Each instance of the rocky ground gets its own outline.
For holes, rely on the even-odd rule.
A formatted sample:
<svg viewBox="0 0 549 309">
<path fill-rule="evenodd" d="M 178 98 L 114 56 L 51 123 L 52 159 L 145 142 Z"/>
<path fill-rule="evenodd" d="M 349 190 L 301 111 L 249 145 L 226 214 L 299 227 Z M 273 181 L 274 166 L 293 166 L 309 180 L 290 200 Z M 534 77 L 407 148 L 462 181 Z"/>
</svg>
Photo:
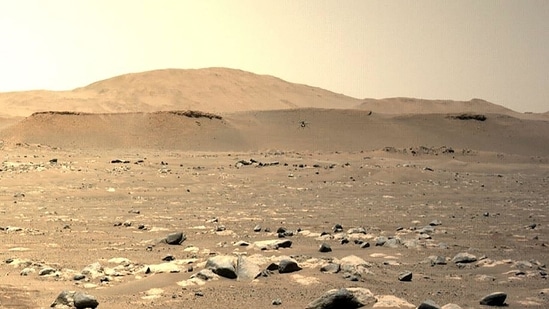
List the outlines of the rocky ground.
<svg viewBox="0 0 549 309">
<path fill-rule="evenodd" d="M 224 153 L 161 151 L 144 149 L 109 151 L 69 151 L 37 145 L 14 145 L 1 150 L 0 193 L 1 232 L 0 304 L 1 308 L 60 308 L 77 302 L 77 308 L 96 303 L 102 308 L 329 308 L 329 301 L 346 300 L 347 307 L 382 308 L 480 308 L 483 297 L 499 291 L 492 298 L 512 308 L 549 308 L 547 272 L 549 233 L 549 166 L 545 157 L 510 156 L 464 149 L 432 148 L 397 149 L 392 147 L 370 152 L 305 152 Z M 61 291 L 77 291 L 64 294 L 54 303 Z"/>
</svg>

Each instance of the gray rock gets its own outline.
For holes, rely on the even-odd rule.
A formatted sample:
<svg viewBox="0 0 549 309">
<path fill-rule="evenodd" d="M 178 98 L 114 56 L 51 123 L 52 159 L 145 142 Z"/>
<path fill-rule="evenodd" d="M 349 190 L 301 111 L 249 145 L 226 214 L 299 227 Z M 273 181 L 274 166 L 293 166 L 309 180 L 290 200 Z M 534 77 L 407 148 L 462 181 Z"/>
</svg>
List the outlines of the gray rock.
<svg viewBox="0 0 549 309">
<path fill-rule="evenodd" d="M 426 226 L 418 230 L 417 232 L 421 234 L 428 234 L 430 235 L 434 233 L 435 232 L 435 228 L 434 227 L 429 225 L 430 226 Z"/>
<path fill-rule="evenodd" d="M 56 273 L 56 269 L 50 267 L 46 267 L 42 269 L 41 269 L 38 274 L 40 276 L 44 276 L 51 275 Z"/>
<path fill-rule="evenodd" d="M 340 269 L 340 264 L 334 263 L 329 263 L 325 265 L 323 265 L 320 269 L 320 271 L 324 273 L 330 273 L 334 274 L 339 272 L 341 268 Z"/>
<path fill-rule="evenodd" d="M 93 296 L 87 294 L 79 293 L 75 293 L 74 296 L 74 306 L 79 309 L 82 308 L 96 308 L 99 304 L 96 298 Z"/>
<path fill-rule="evenodd" d="M 432 221 L 428 224 L 431 226 L 438 226 L 442 224 L 442 222 L 440 220 L 436 219 Z"/>
<path fill-rule="evenodd" d="M 184 233 L 180 232 L 175 232 L 177 233 L 172 233 L 166 236 L 165 241 L 167 244 L 174 245 L 179 245 L 183 243 L 186 239 L 186 235 Z"/>
<path fill-rule="evenodd" d="M 375 297 L 369 290 L 362 288 L 351 288 L 347 289 L 344 288 L 340 289 L 336 289 L 328 291 L 323 295 L 309 303 L 306 308 L 309 309 L 328 309 L 343 308 L 347 309 L 364 307 L 364 306 L 375 303 Z"/>
<path fill-rule="evenodd" d="M 319 248 L 319 252 L 325 253 L 327 252 L 331 252 L 332 250 L 330 245 L 326 243 L 322 243 Z"/>
<path fill-rule="evenodd" d="M 381 246 L 385 245 L 385 244 L 387 241 L 388 240 L 387 237 L 383 236 L 380 236 L 375 239 L 376 243 L 375 245 L 377 246 Z"/>
<path fill-rule="evenodd" d="M 482 305 L 491 306 L 504 306 L 507 295 L 506 293 L 502 292 L 495 292 L 488 295 L 487 295 L 480 300 L 480 304 Z"/>
<path fill-rule="evenodd" d="M 360 244 L 360 248 L 368 248 L 370 247 L 370 243 L 368 242 L 364 242 Z"/>
<path fill-rule="evenodd" d="M 284 259 L 279 262 L 278 269 L 279 273 L 289 273 L 301 270 L 303 268 L 299 267 L 299 266 L 296 261 L 288 259 Z"/>
<path fill-rule="evenodd" d="M 79 292 L 73 291 L 62 291 L 53 302 L 50 307 L 55 307 L 59 306 L 63 308 L 69 307 L 70 308 L 84 309 L 87 308 L 94 308 L 98 307 L 99 303 L 95 297 L 90 295 Z"/>
<path fill-rule="evenodd" d="M 280 248 L 287 248 L 291 247 L 292 243 L 292 241 L 287 239 L 278 239 L 274 240 L 257 241 L 253 243 L 253 246 L 261 250 L 276 250 Z"/>
<path fill-rule="evenodd" d="M 260 225 L 256 225 L 253 229 L 254 232 L 260 232 L 262 228 L 261 227 Z"/>
<path fill-rule="evenodd" d="M 407 271 L 400 274 L 399 273 L 398 280 L 401 281 L 408 282 L 412 280 L 413 275 L 412 272 L 408 271 Z"/>
<path fill-rule="evenodd" d="M 278 298 L 274 300 L 273 300 L 271 304 L 277 306 L 282 304 L 282 300 Z"/>
<path fill-rule="evenodd" d="M 367 234 L 367 232 L 365 228 L 361 227 L 356 227 L 358 228 L 352 228 L 347 231 L 347 234 Z"/>
<path fill-rule="evenodd" d="M 237 275 L 235 265 L 235 257 L 231 256 L 226 256 L 218 255 L 220 256 L 215 256 L 208 259 L 205 267 L 211 270 L 216 274 L 222 277 L 232 279 L 236 279 Z"/>
<path fill-rule="evenodd" d="M 391 248 L 398 248 L 400 244 L 401 244 L 400 239 L 396 238 L 389 238 L 384 244 L 384 246 Z M 377 246 L 377 243 L 376 244 Z"/>
<path fill-rule="evenodd" d="M 458 253 L 451 261 L 457 264 L 458 263 L 471 263 L 477 261 L 477 257 L 476 256 L 466 252 L 461 252 L 463 253 Z"/>
<path fill-rule="evenodd" d="M 237 276 L 237 280 L 242 281 L 251 281 L 255 279 L 261 275 L 261 271 L 260 267 L 245 256 L 242 255 L 238 257 L 236 270 Z"/>
<path fill-rule="evenodd" d="M 439 265 L 447 265 L 446 258 L 441 256 L 436 256 L 432 255 L 434 256 L 429 256 L 425 261 L 426 263 L 430 263 L 432 265 L 430 266 Z"/>
<path fill-rule="evenodd" d="M 428 300 L 430 299 L 424 301 L 416 308 L 419 309 L 441 309 L 441 307 L 432 300 Z"/>
</svg>

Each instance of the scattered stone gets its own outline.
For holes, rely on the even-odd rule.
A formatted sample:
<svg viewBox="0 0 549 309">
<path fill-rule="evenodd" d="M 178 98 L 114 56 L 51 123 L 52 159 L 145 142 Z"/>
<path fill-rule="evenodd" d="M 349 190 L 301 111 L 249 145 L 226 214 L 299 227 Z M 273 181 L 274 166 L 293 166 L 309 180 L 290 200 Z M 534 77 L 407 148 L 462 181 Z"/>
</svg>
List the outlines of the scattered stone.
<svg viewBox="0 0 549 309">
<path fill-rule="evenodd" d="M 343 288 L 341 289 L 334 289 L 328 291 L 323 295 L 309 303 L 306 308 L 309 309 L 320 309 L 343 308 L 358 308 L 375 303 L 375 298 L 373 294 L 370 290 L 363 288 Z"/>
<path fill-rule="evenodd" d="M 491 306 L 504 306 L 507 295 L 506 293 L 502 292 L 495 292 L 488 295 L 487 295 L 480 300 L 480 304 L 482 305 Z"/>
<path fill-rule="evenodd" d="M 62 291 L 50 306 L 53 308 L 58 306 L 62 306 L 66 307 L 79 309 L 92 308 L 97 308 L 99 304 L 97 300 L 94 296 L 74 291 Z"/>
<path fill-rule="evenodd" d="M 326 243 L 322 243 L 319 248 L 319 252 L 325 253 L 327 252 L 331 252 L 332 250 L 330 245 Z"/>
<path fill-rule="evenodd" d="M 260 232 L 262 229 L 260 225 L 256 225 L 253 229 L 254 232 Z"/>
<path fill-rule="evenodd" d="M 370 247 L 370 243 L 368 242 L 364 242 L 360 244 L 360 248 L 368 248 Z"/>
<path fill-rule="evenodd" d="M 442 222 L 440 220 L 436 219 L 432 221 L 428 224 L 431 226 L 438 226 L 442 224 Z"/>
<path fill-rule="evenodd" d="M 416 308 L 419 309 L 441 309 L 441 307 L 432 300 L 429 299 L 424 301 Z"/>
<path fill-rule="evenodd" d="M 274 300 L 273 300 L 271 304 L 277 306 L 282 304 L 282 300 L 278 298 Z"/>
<path fill-rule="evenodd" d="M 408 282 L 412 280 L 412 276 L 413 276 L 412 272 L 408 271 L 401 273 L 398 277 L 398 279 L 399 281 Z"/>
<path fill-rule="evenodd" d="M 237 275 L 235 265 L 235 257 L 231 256 L 223 255 L 218 255 L 208 259 L 205 267 L 210 269 L 216 274 L 222 277 L 232 279 L 236 279 Z"/>
<path fill-rule="evenodd" d="M 173 255 L 169 254 L 162 258 L 163 261 L 167 261 L 167 262 L 175 260 L 175 257 Z"/>
<path fill-rule="evenodd" d="M 166 236 L 165 241 L 167 244 L 172 245 L 180 245 L 186 240 L 186 236 L 184 233 L 180 232 L 175 232 L 177 233 L 173 233 Z"/>
<path fill-rule="evenodd" d="M 73 276 L 73 280 L 75 281 L 79 281 L 82 280 L 86 278 L 86 276 L 82 274 L 76 274 Z"/>
<path fill-rule="evenodd" d="M 284 259 L 280 261 L 278 265 L 278 272 L 281 273 L 289 273 L 301 270 L 302 268 L 298 265 L 296 261 L 288 259 Z"/>
<path fill-rule="evenodd" d="M 457 264 L 460 263 L 470 263 L 478 261 L 476 256 L 466 252 L 462 252 L 464 253 L 458 253 L 451 261 Z"/>
<path fill-rule="evenodd" d="M 333 232 L 336 233 L 338 233 L 343 232 L 343 228 L 341 224 L 335 224 L 333 228 Z"/>
</svg>

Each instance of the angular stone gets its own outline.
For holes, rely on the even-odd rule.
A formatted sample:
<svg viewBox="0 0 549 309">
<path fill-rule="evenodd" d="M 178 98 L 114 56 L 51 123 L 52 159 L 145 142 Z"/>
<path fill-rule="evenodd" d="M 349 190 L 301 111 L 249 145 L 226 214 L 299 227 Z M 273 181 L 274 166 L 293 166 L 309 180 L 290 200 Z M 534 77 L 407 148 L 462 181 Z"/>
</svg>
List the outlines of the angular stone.
<svg viewBox="0 0 549 309">
<path fill-rule="evenodd" d="M 413 275 L 412 272 L 408 271 L 407 271 L 400 274 L 399 273 L 398 280 L 401 281 L 408 282 L 412 280 Z"/>
<path fill-rule="evenodd" d="M 491 306 L 504 306 L 507 295 L 506 293 L 502 292 L 495 292 L 488 295 L 487 295 L 480 300 L 480 304 L 482 305 Z"/>
</svg>

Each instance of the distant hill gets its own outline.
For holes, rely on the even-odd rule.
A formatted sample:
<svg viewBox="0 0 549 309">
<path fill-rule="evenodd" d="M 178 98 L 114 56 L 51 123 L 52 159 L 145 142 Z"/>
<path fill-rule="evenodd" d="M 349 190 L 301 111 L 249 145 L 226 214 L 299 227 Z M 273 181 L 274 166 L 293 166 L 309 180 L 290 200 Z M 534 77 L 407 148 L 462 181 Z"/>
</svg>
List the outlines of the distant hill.
<svg viewBox="0 0 549 309">
<path fill-rule="evenodd" d="M 301 108 L 348 109 L 359 109 L 385 114 L 442 114 L 468 112 L 502 114 L 524 119 L 548 119 L 547 114 L 519 113 L 495 104 L 479 99 L 473 99 L 469 101 L 427 100 L 411 98 L 357 99 L 316 87 L 288 82 L 270 75 L 260 75 L 236 69 L 220 68 L 207 68 L 203 69 L 166 69 L 121 75 L 93 83 L 87 86 L 68 91 L 51 91 L 43 90 L 0 93 L 0 117 L 4 118 L 29 116 L 35 112 L 50 111 L 69 111 L 91 113 L 109 113 L 148 112 L 179 110 L 196 110 L 215 113 L 230 113 L 248 111 L 281 110 Z M 6 124 L 0 118 L 0 127 Z"/>
<path fill-rule="evenodd" d="M 395 98 L 377 99 L 364 99 L 362 103 L 356 106 L 357 109 L 368 110 L 376 113 L 391 114 L 444 114 L 467 113 L 474 113 L 483 114 L 488 113 L 512 116 L 518 118 L 539 119 L 543 114 L 523 114 L 493 103 L 480 99 L 472 99 L 468 101 L 438 100 L 431 100 L 400 97 Z"/>
<path fill-rule="evenodd" d="M 309 107 L 328 108 L 351 108 L 359 104 L 360 100 L 315 87 L 287 82 L 272 76 L 256 74 L 239 70 L 223 68 L 209 68 L 205 69 L 169 69 L 127 74 L 96 82 L 87 86 L 70 91 L 35 91 L 0 93 L 0 105 L 4 113 L 13 116 L 28 116 L 37 111 L 73 111 L 93 113 L 150 112 L 172 110 L 197 110 L 220 113 L 255 110 L 270 110 Z"/>
</svg>

